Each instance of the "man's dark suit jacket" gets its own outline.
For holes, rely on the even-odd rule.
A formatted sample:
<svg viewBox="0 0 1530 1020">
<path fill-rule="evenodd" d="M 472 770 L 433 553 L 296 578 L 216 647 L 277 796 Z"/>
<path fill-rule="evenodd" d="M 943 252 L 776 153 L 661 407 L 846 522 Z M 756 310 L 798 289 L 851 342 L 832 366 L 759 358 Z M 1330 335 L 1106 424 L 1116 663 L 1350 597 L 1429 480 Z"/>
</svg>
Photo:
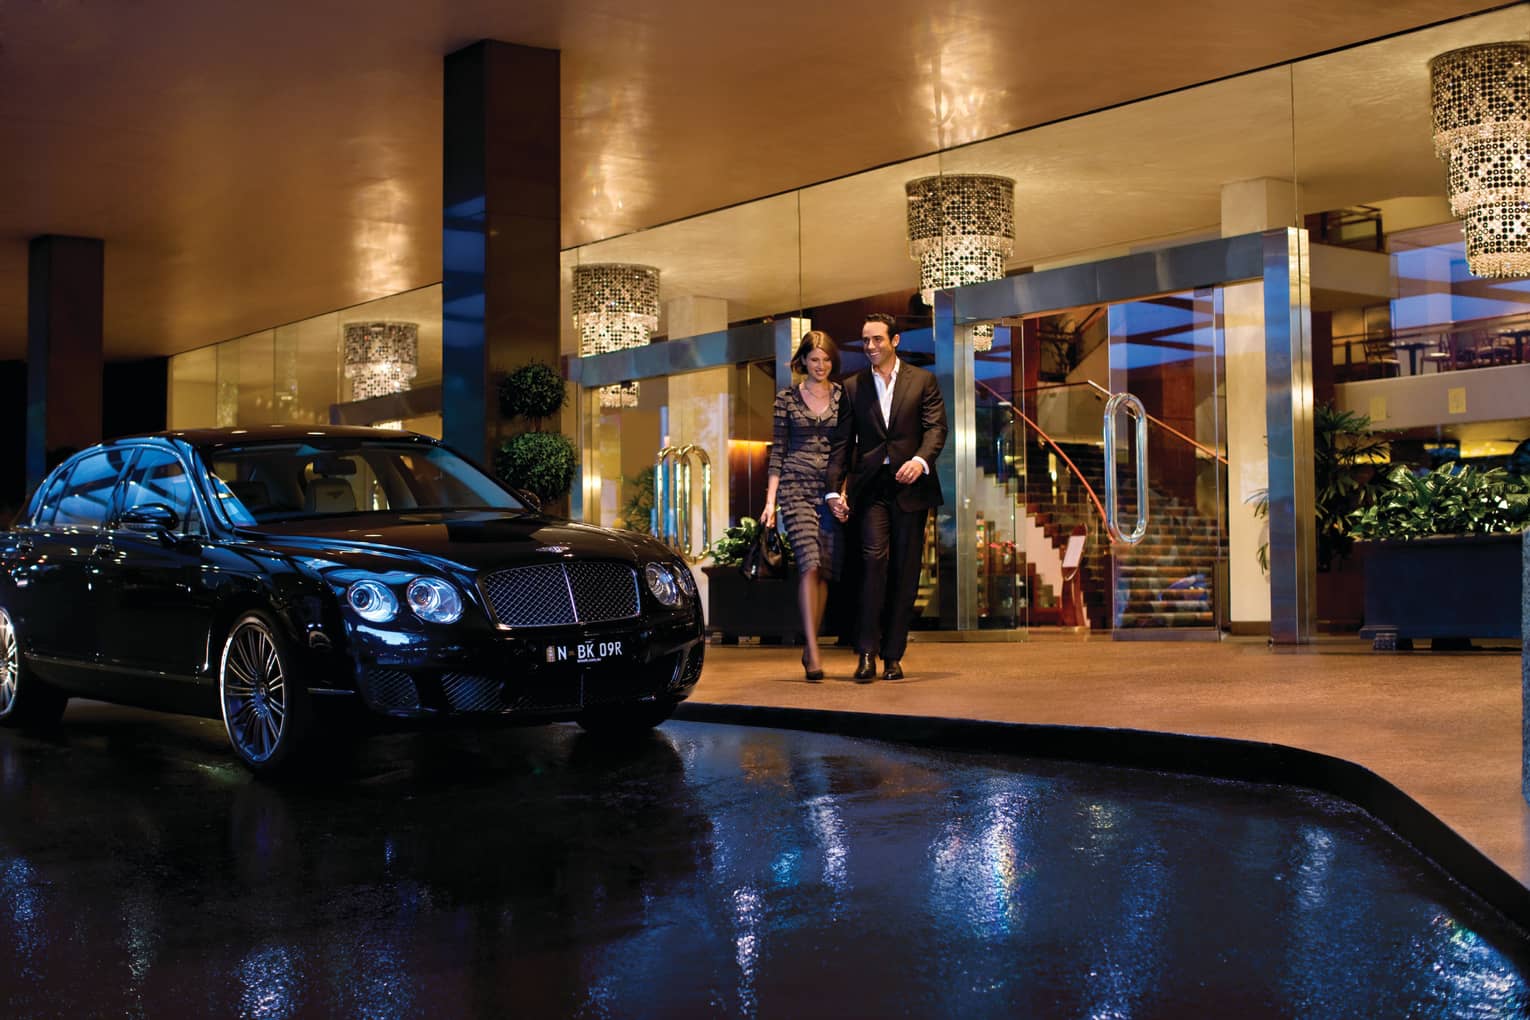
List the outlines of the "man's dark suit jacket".
<svg viewBox="0 0 1530 1020">
<path fill-rule="evenodd" d="M 826 491 L 837 492 L 849 477 L 846 492 L 852 512 L 864 505 L 863 491 L 885 459 L 893 473 L 915 456 L 922 457 L 930 471 L 912 484 L 898 487 L 897 506 L 906 512 L 941 506 L 943 497 L 936 470 L 936 460 L 946 441 L 948 430 L 945 406 L 934 374 L 904 361 L 899 367 L 892 395 L 890 422 L 884 420 L 870 367 L 843 381 L 849 412 L 842 414 L 831 445 Z"/>
</svg>

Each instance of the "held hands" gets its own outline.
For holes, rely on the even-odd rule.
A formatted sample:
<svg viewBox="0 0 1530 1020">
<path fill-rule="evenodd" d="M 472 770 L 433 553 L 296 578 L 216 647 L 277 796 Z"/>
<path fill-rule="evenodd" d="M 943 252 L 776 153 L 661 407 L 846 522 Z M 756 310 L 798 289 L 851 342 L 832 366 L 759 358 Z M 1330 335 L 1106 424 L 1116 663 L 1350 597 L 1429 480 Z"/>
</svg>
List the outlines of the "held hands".
<svg viewBox="0 0 1530 1020">
<path fill-rule="evenodd" d="M 829 496 L 828 502 L 831 513 L 837 521 L 842 523 L 848 520 L 850 512 L 848 501 L 842 496 Z"/>
</svg>

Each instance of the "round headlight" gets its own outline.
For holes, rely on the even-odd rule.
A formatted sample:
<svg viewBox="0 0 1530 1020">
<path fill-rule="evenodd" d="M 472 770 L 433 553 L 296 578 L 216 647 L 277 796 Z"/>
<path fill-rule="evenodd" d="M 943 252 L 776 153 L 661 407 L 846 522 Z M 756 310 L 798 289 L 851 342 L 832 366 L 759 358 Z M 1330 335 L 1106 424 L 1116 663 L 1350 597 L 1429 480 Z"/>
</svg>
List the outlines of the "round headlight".
<svg viewBox="0 0 1530 1020">
<path fill-rule="evenodd" d="M 377 580 L 365 579 L 352 583 L 347 590 L 347 601 L 350 606 L 362 619 L 375 623 L 387 623 L 396 617 L 398 609 L 398 601 L 389 587 Z"/>
<path fill-rule="evenodd" d="M 431 577 L 417 577 L 410 582 L 407 589 L 407 599 L 411 609 L 418 617 L 427 622 L 443 624 L 454 623 L 463 616 L 463 605 L 461 596 L 454 586 L 443 580 Z"/>
<path fill-rule="evenodd" d="M 686 595 L 692 598 L 696 597 L 697 591 L 694 578 L 688 566 L 682 563 L 675 563 L 671 568 L 681 591 Z"/>
<path fill-rule="evenodd" d="M 658 563 L 650 563 L 645 568 L 644 573 L 646 582 L 650 590 L 660 603 L 666 606 L 676 606 L 680 600 L 679 589 L 671 572 L 666 566 Z"/>
</svg>

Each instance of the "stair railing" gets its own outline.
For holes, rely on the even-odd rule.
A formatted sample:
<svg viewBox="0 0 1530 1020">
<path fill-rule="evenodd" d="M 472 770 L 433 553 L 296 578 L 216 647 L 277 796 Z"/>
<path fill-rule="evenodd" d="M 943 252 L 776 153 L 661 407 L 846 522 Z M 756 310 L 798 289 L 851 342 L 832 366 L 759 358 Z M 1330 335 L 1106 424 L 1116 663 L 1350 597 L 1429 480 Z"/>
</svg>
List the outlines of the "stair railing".
<svg viewBox="0 0 1530 1020">
<path fill-rule="evenodd" d="M 976 385 L 994 398 L 998 406 L 1006 408 L 1012 416 L 1010 422 L 997 435 L 999 464 L 1007 464 L 1006 448 L 1013 450 L 1013 440 L 1005 438 L 1012 435 L 1017 422 L 1023 422 L 1041 439 L 1044 445 L 1049 445 L 1077 479 L 1094 505 L 1103 524 L 1109 525 L 1104 506 L 1089 481 L 1057 442 L 1019 408 L 985 383 L 977 380 Z"/>
<path fill-rule="evenodd" d="M 1198 451 L 1218 461 L 1225 467 L 1228 463 L 1227 457 L 1215 449 L 1199 442 L 1158 418 L 1144 411 L 1143 414 L 1148 422 L 1171 434 Z M 1089 386 L 1103 399 L 1108 400 L 1118 395 L 1113 393 L 1093 380 L 1082 380 L 1081 382 L 1065 384 L 1070 386 L 1077 385 Z"/>
</svg>

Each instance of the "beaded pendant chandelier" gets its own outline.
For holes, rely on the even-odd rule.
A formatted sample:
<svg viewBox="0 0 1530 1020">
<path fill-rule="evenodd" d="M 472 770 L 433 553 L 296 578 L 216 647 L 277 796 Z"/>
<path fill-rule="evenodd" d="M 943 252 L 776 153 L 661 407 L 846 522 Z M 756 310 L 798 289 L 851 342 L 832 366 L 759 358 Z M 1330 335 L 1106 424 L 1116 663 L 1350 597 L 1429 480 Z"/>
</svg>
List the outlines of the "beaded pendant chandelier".
<svg viewBox="0 0 1530 1020">
<path fill-rule="evenodd" d="M 973 174 L 950 174 L 915 179 L 906 183 L 909 252 L 921 265 L 920 286 L 925 303 L 932 303 L 935 290 L 1002 278 L 1014 243 L 1014 180 L 1005 177 Z M 991 349 L 993 326 L 981 323 L 973 329 L 973 350 L 984 351 Z"/>
<path fill-rule="evenodd" d="M 343 360 L 345 377 L 353 381 L 353 401 L 407 390 L 418 371 L 418 324 L 409 322 L 344 323 Z"/>
<path fill-rule="evenodd" d="M 648 342 L 659 321 L 659 270 L 649 266 L 613 263 L 599 263 L 574 266 L 572 303 L 575 328 L 579 330 L 581 356 L 588 356 L 641 346 Z M 634 407 L 638 404 L 639 386 L 638 382 L 627 382 L 599 388 L 600 407 Z"/>
<path fill-rule="evenodd" d="M 1436 155 L 1447 162 L 1447 190 L 1452 213 L 1463 221 L 1468 267 L 1473 275 L 1492 278 L 1530 276 L 1530 43 L 1506 42 L 1473 46 L 1446 52 L 1430 60 L 1433 133 Z"/>
</svg>

